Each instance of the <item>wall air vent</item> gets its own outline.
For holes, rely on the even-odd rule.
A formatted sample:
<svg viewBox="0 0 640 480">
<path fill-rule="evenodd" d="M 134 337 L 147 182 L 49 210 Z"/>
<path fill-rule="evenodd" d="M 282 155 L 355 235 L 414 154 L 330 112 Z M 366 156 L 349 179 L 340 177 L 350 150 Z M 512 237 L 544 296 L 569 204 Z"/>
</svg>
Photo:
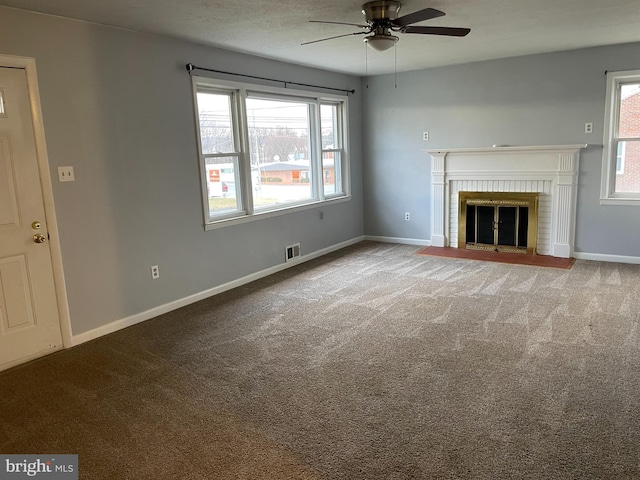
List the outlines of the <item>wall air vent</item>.
<svg viewBox="0 0 640 480">
<path fill-rule="evenodd" d="M 287 262 L 292 260 L 297 257 L 300 257 L 300 243 L 296 243 L 296 244 L 285 247 L 285 261 Z"/>
</svg>

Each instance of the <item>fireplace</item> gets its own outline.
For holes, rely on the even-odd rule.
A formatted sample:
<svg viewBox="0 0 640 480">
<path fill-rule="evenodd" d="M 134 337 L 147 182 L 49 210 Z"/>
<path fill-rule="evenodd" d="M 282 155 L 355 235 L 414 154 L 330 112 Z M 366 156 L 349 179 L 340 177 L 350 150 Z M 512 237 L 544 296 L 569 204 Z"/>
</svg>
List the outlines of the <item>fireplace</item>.
<svg viewBox="0 0 640 480">
<path fill-rule="evenodd" d="M 538 193 L 497 192 L 459 192 L 458 197 L 458 248 L 513 253 L 532 254 L 536 253 L 537 241 Z"/>
<path fill-rule="evenodd" d="M 533 234 L 530 208 L 527 214 L 528 229 L 526 250 L 531 253 L 567 258 L 572 257 L 574 245 L 578 166 L 580 151 L 586 144 L 549 146 L 464 148 L 432 150 L 428 151 L 432 158 L 431 181 L 431 245 L 442 247 L 467 248 L 467 227 L 461 230 L 459 220 L 460 213 L 459 195 L 466 192 L 491 193 L 496 199 L 504 193 L 515 194 L 508 199 L 511 207 L 521 194 L 537 194 L 537 220 L 535 224 L 535 240 L 529 240 L 529 236 Z M 491 248 L 495 243 L 482 243 L 489 240 L 490 232 L 483 229 L 480 243 L 476 237 L 474 243 L 483 248 Z M 496 218 L 495 204 L 493 209 L 480 209 L 482 216 L 494 217 L 493 221 L 500 222 L 500 212 Z M 504 209 L 502 219 L 503 225 L 507 215 L 513 216 L 514 210 Z M 519 252 L 522 247 L 518 244 L 514 246 Z M 517 240 L 522 244 L 520 232 Z M 462 236 L 465 244 L 461 247 Z M 478 235 L 477 229 L 472 233 Z M 478 215 L 478 207 L 474 213 Z"/>
</svg>

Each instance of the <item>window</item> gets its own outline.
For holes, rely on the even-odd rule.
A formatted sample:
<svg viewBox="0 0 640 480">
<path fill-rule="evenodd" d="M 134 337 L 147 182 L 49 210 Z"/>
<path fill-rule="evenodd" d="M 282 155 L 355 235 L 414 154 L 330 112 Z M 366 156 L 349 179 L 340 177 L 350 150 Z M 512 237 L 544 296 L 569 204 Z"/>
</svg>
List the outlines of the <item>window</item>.
<svg viewBox="0 0 640 480">
<path fill-rule="evenodd" d="M 312 143 L 310 122 L 313 114 L 313 105 L 295 100 L 279 99 L 275 100 L 248 97 L 246 101 L 246 108 L 249 127 L 249 146 L 251 154 L 251 176 L 253 192 L 253 203 L 255 212 L 275 206 L 314 200 L 313 186 L 310 181 L 310 176 Z M 307 175 L 307 182 L 303 181 L 303 174 Z"/>
<path fill-rule="evenodd" d="M 601 204 L 640 204 L 640 70 L 625 72 L 607 72 L 607 98 L 605 124 L 601 197 Z"/>
<path fill-rule="evenodd" d="M 236 93 L 204 88 L 197 91 L 198 121 L 200 136 L 200 147 L 203 166 L 202 171 L 204 175 L 203 182 L 205 215 L 209 218 L 227 218 L 236 216 L 244 213 L 238 188 L 239 159 L 241 154 L 238 139 L 237 114 L 234 108 Z"/>
<path fill-rule="evenodd" d="M 345 144 L 347 98 L 314 93 L 220 81 L 193 76 L 194 94 L 196 106 L 205 224 L 209 228 L 247 220 L 266 213 L 275 214 L 316 205 L 321 202 L 348 199 L 347 170 L 348 165 Z"/>
<path fill-rule="evenodd" d="M 342 193 L 339 187 L 342 184 L 340 176 L 342 160 L 342 130 L 340 122 L 342 122 L 341 104 L 321 104 L 321 122 L 322 144 L 322 168 L 324 173 L 323 182 L 323 186 L 325 195 L 334 195 Z"/>
</svg>

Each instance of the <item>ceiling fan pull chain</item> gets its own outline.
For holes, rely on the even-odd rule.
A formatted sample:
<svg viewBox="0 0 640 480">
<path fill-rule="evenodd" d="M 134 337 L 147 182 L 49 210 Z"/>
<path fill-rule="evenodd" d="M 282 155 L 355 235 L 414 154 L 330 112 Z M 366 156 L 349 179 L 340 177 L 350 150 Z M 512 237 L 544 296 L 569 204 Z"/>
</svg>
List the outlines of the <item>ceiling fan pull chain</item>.
<svg viewBox="0 0 640 480">
<path fill-rule="evenodd" d="M 394 81 L 395 87 L 397 90 L 397 47 L 395 43 L 394 45 Z"/>
<path fill-rule="evenodd" d="M 365 53 L 365 69 L 366 85 L 367 90 L 368 88 L 368 50 L 367 45 L 368 44 L 364 43 Z"/>
</svg>

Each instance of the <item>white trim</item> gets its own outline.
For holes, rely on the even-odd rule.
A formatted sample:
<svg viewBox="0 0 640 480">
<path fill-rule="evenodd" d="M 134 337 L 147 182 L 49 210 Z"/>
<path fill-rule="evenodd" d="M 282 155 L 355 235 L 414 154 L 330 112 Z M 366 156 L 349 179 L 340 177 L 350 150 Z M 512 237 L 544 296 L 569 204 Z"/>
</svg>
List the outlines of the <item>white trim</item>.
<svg viewBox="0 0 640 480">
<path fill-rule="evenodd" d="M 131 316 L 118 320 L 86 332 L 72 336 L 72 347 L 98 338 L 156 317 L 188 305 L 249 283 L 308 261 L 361 242 L 365 240 L 408 245 L 429 246 L 431 242 L 427 240 L 394 237 L 363 235 L 300 257 L 292 261 L 274 266 L 227 283 L 165 304 Z M 628 257 L 613 255 L 592 254 L 576 252 L 574 256 L 577 259 L 612 262 L 640 264 L 640 257 Z"/>
<path fill-rule="evenodd" d="M 352 197 L 349 195 L 345 195 L 320 201 L 316 201 L 296 206 L 286 206 L 280 209 L 270 210 L 240 217 L 234 217 L 215 221 L 204 225 L 205 231 L 214 230 L 223 227 L 251 222 L 298 212 L 315 208 L 319 208 L 326 207 L 333 204 L 342 202 L 351 201 Z"/>
<path fill-rule="evenodd" d="M 529 152 L 534 151 L 538 152 L 561 153 L 571 153 L 576 150 L 586 148 L 587 144 L 569 144 L 565 145 L 548 145 L 526 146 L 500 146 L 496 145 L 492 147 L 455 148 L 423 150 L 432 155 L 451 153 L 467 153 L 492 155 L 495 151 L 508 152 Z"/>
<path fill-rule="evenodd" d="M 582 252 L 575 252 L 573 256 L 577 259 L 595 261 L 617 263 L 636 264 L 640 264 L 640 257 L 636 256 L 625 256 L 609 254 L 590 253 Z"/>
<path fill-rule="evenodd" d="M 374 241 L 386 243 L 392 243 L 409 245 L 424 246 L 431 246 L 431 241 L 423 239 L 417 239 L 398 237 L 377 236 L 365 235 L 364 240 Z"/>
<path fill-rule="evenodd" d="M 254 273 L 215 287 L 150 309 L 110 323 L 86 332 L 81 333 L 73 336 L 71 343 L 75 346 L 145 321 L 188 305 L 249 283 L 308 261 L 355 244 L 360 242 L 365 238 L 360 236 L 294 259 Z"/>
<path fill-rule="evenodd" d="M 539 216 L 538 241 L 539 253 L 568 258 L 572 255 L 575 232 L 575 215 L 578 181 L 579 151 L 589 145 L 578 144 L 572 145 L 504 146 L 426 150 L 431 156 L 431 189 L 432 195 L 431 244 L 435 246 L 450 246 L 457 248 L 458 225 L 457 202 L 458 192 L 463 190 L 497 192 L 535 192 L 544 193 L 544 209 Z"/>
<path fill-rule="evenodd" d="M 625 205 L 629 206 L 633 205 L 637 206 L 640 205 L 640 198 L 636 199 L 630 198 L 620 198 L 613 197 L 609 198 L 600 198 L 600 205 Z"/>
<path fill-rule="evenodd" d="M 0 55 L 0 65 L 8 67 L 25 69 L 30 102 L 40 178 L 48 232 L 50 237 L 49 242 L 58 310 L 63 346 L 69 348 L 72 344 L 72 332 L 65 280 L 60 242 L 54 199 L 42 112 L 41 108 L 35 59 L 30 57 L 23 57 L 8 55 Z M 36 355 L 40 356 L 49 353 L 53 349 L 49 349 Z M 19 363 L 24 363 L 25 359 L 21 359 Z"/>
</svg>

